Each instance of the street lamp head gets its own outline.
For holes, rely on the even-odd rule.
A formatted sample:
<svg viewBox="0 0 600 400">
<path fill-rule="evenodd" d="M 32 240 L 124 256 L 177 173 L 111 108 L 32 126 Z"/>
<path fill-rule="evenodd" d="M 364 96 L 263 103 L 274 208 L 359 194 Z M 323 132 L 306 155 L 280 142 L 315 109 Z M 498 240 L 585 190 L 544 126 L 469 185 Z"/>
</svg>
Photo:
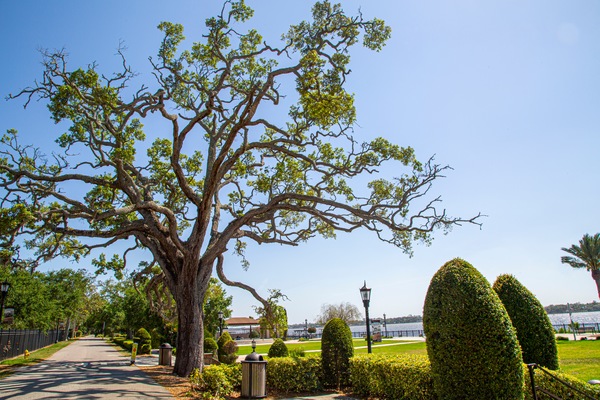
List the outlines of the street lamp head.
<svg viewBox="0 0 600 400">
<path fill-rule="evenodd" d="M 219 311 L 218 313 L 218 317 L 221 321 L 223 319 L 224 315 L 222 311 Z"/>
<path fill-rule="evenodd" d="M 5 281 L 0 284 L 0 292 L 3 294 L 1 295 L 6 295 L 10 287 L 10 284 L 7 282 Z"/>
<path fill-rule="evenodd" d="M 366 287 L 366 281 L 364 281 L 364 283 L 363 287 L 359 289 L 363 303 L 364 303 L 365 307 L 367 307 L 369 303 L 371 294 L 371 289 Z"/>
</svg>

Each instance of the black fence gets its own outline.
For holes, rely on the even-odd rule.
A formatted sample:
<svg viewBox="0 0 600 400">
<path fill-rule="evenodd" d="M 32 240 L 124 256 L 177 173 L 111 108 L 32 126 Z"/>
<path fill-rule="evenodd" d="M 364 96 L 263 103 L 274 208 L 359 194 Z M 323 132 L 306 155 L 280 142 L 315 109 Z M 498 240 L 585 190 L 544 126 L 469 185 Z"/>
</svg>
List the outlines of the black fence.
<svg viewBox="0 0 600 400">
<path fill-rule="evenodd" d="M 53 330 L 49 331 L 35 330 L 4 330 L 0 329 L 0 361 L 11 358 L 23 355 L 26 349 L 30 352 L 47 346 L 64 339 L 64 330 Z"/>
</svg>

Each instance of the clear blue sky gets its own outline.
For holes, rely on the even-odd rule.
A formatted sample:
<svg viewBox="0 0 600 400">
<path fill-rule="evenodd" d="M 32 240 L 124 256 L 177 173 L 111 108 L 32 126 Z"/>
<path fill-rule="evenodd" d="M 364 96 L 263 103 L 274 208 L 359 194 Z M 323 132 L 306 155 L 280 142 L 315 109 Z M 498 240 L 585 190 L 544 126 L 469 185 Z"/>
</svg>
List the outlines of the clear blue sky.
<svg viewBox="0 0 600 400">
<path fill-rule="evenodd" d="M 296 248 L 263 245 L 249 248 L 250 270 L 244 272 L 237 257 L 227 257 L 226 269 L 231 278 L 246 281 L 266 294 L 268 288 L 279 288 L 291 298 L 286 305 L 291 323 L 315 320 L 322 304 L 348 301 L 362 308 L 358 290 L 365 280 L 372 289 L 371 316 L 421 314 L 424 297 L 432 275 L 446 261 L 458 256 L 470 262 L 492 282 L 499 274 L 512 273 L 539 298 L 544 305 L 599 300 L 590 273 L 560 264 L 561 248 L 576 242 L 586 233 L 600 232 L 598 160 L 600 143 L 600 3 L 595 1 L 447 1 L 355 0 L 342 2 L 348 12 L 361 8 L 365 17 L 381 17 L 393 28 L 393 36 L 381 54 L 357 49 L 353 54 L 350 88 L 356 94 L 358 113 L 357 139 L 367 140 L 382 135 L 399 144 L 413 146 L 423 161 L 435 153 L 437 161 L 455 168 L 431 192 L 441 195 L 448 213 L 467 217 L 481 212 L 487 215 L 482 229 L 472 226 L 458 227 L 447 236 L 438 235 L 431 247 L 417 246 L 412 259 L 366 232 L 339 236 L 337 240 L 316 240 Z M 184 23 L 188 38 L 194 40 L 202 31 L 204 19 L 220 10 L 218 1 L 38 1 L 0 1 L 0 48 L 4 57 L 0 67 L 0 95 L 14 93 L 41 77 L 39 48 L 66 48 L 72 68 L 96 61 L 104 73 L 117 69 L 119 60 L 114 55 L 121 39 L 126 43 L 128 62 L 152 85 L 147 57 L 156 54 L 161 37 L 156 25 L 163 20 Z M 32 143 L 51 146 L 51 139 L 65 128 L 53 126 L 43 104 L 34 104 L 25 112 L 20 101 L 0 102 L 0 129 L 16 128 Z M 289 25 L 309 17 L 310 1 L 247 1 L 257 11 L 251 23 L 269 40 L 277 40 Z M 253 298 L 238 289 L 227 289 L 234 298 L 234 316 L 252 315 Z M 60 261 L 48 267 L 70 265 Z"/>
</svg>

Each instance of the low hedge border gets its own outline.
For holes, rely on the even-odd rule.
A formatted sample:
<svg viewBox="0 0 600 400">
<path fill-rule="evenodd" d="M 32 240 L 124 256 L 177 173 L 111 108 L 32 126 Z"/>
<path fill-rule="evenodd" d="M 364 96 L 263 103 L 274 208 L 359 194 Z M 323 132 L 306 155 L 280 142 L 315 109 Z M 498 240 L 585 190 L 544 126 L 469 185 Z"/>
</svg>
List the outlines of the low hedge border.
<svg viewBox="0 0 600 400">
<path fill-rule="evenodd" d="M 427 356 L 417 355 L 361 355 L 350 358 L 350 375 L 353 391 L 362 396 L 384 399 L 398 399 L 416 400 L 435 399 L 436 397 L 433 387 L 433 382 L 430 364 Z"/>
<path fill-rule="evenodd" d="M 321 383 L 322 370 L 321 357 L 292 358 L 294 357 L 278 357 L 269 359 L 267 365 L 267 386 L 271 389 L 284 393 L 297 392 L 316 392 L 322 390 L 322 381 Z"/>
</svg>

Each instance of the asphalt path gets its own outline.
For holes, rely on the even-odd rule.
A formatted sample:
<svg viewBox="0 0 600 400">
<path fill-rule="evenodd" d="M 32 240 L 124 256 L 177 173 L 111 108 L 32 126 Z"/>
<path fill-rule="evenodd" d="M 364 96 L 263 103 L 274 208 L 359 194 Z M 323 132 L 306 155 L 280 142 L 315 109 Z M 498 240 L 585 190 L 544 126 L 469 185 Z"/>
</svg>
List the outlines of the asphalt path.
<svg viewBox="0 0 600 400">
<path fill-rule="evenodd" d="M 173 399 L 172 395 L 136 366 L 130 364 L 129 358 L 123 356 L 112 346 L 100 338 L 88 337 L 78 340 L 54 354 L 51 358 L 33 366 L 29 366 L 18 369 L 14 374 L 0 380 L 0 399 L 142 399 Z"/>
</svg>

